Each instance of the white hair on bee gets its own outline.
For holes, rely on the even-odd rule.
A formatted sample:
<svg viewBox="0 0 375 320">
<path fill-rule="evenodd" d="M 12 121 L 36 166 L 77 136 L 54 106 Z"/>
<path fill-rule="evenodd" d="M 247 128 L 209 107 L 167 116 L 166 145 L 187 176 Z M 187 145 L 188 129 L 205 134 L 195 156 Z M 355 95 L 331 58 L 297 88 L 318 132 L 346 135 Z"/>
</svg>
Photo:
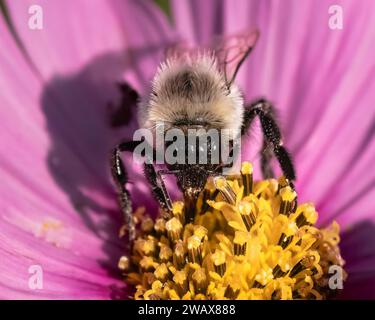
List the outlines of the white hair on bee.
<svg viewBox="0 0 375 320">
<path fill-rule="evenodd" d="M 243 98 L 239 89 L 235 84 L 227 85 L 224 74 L 220 71 L 214 54 L 208 52 L 179 56 L 170 57 L 160 65 L 152 82 L 152 90 L 149 96 L 140 103 L 139 123 L 144 128 L 155 129 L 158 123 L 163 122 L 166 130 L 179 123 L 196 124 L 205 124 L 206 128 L 237 130 L 241 128 L 243 117 Z"/>
</svg>

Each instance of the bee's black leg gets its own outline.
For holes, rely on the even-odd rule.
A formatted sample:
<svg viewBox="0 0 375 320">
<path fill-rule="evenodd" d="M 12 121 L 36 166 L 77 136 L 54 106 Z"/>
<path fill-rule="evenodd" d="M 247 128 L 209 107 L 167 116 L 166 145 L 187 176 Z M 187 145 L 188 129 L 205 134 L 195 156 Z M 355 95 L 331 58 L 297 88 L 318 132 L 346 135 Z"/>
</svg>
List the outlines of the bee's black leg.
<svg viewBox="0 0 375 320">
<path fill-rule="evenodd" d="M 279 162 L 284 175 L 290 182 L 293 187 L 293 182 L 296 178 L 294 166 L 290 155 L 283 145 L 281 138 L 280 130 L 275 118 L 272 104 L 264 99 L 260 99 L 245 109 L 243 126 L 242 127 L 242 135 L 250 128 L 253 119 L 258 116 L 260 120 L 262 129 L 265 139 L 264 146 L 266 146 L 262 158 L 262 166 L 263 174 L 266 176 L 273 172 L 267 172 L 269 165 L 270 155 L 267 150 L 268 146 L 271 147 L 274 154 Z"/>
<path fill-rule="evenodd" d="M 153 194 L 156 199 L 159 203 L 162 209 L 169 213 L 173 212 L 172 211 L 172 202 L 166 188 L 163 180 L 161 176 L 163 174 L 174 173 L 167 170 L 161 170 L 157 172 L 153 164 L 144 163 L 144 173 L 151 186 Z"/>
<path fill-rule="evenodd" d="M 269 179 L 274 177 L 274 173 L 273 169 L 271 165 L 271 160 L 273 156 L 273 152 L 266 139 L 264 139 L 263 142 L 262 150 L 261 155 L 261 168 L 263 176 L 265 179 Z"/>
<path fill-rule="evenodd" d="M 126 184 L 128 181 L 128 177 L 124 165 L 120 156 L 121 152 L 128 151 L 133 152 L 135 147 L 137 146 L 138 142 L 134 141 L 127 142 L 121 143 L 114 148 L 111 154 L 111 170 L 112 176 L 116 184 L 118 191 L 119 203 L 124 216 L 125 222 L 128 227 L 129 237 L 130 243 L 134 240 L 136 235 L 134 223 L 132 217 L 132 205 L 131 198 L 129 192 L 126 188 Z"/>
</svg>

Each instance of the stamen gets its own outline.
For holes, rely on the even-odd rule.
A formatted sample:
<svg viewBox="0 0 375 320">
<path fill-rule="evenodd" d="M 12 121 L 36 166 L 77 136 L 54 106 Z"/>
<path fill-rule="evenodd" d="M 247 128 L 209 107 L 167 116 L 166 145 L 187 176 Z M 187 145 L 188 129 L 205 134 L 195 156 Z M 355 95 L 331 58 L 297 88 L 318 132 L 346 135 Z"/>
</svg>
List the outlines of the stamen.
<svg viewBox="0 0 375 320">
<path fill-rule="evenodd" d="M 244 233 L 237 231 L 236 231 L 234 239 L 234 254 L 237 256 L 244 255 L 242 256 L 246 255 L 246 251 L 247 243 L 246 235 Z"/>
<path fill-rule="evenodd" d="M 174 249 L 173 258 L 174 264 L 178 269 L 182 268 L 185 264 L 185 259 L 186 253 L 184 245 L 182 241 L 180 240 L 178 240 L 175 245 Z"/>
<path fill-rule="evenodd" d="M 205 227 L 201 226 L 194 226 L 194 235 L 196 235 L 198 237 L 202 240 L 203 240 L 203 238 L 207 235 L 208 231 Z"/>
<path fill-rule="evenodd" d="M 124 256 L 122 256 L 119 261 L 118 266 L 121 271 L 127 271 L 129 270 L 130 262 L 128 257 Z"/>
<path fill-rule="evenodd" d="M 149 239 L 142 242 L 142 251 L 147 255 L 153 255 L 156 251 L 156 243 L 155 239 L 151 238 L 149 238 Z"/>
<path fill-rule="evenodd" d="M 316 259 L 314 255 L 311 255 L 306 257 L 301 260 L 302 265 L 306 268 L 311 268 L 314 264 Z"/>
<path fill-rule="evenodd" d="M 160 218 L 156 220 L 154 227 L 155 230 L 159 236 L 165 234 L 166 230 L 166 223 L 165 219 Z"/>
<path fill-rule="evenodd" d="M 213 253 L 211 258 L 213 262 L 215 271 L 217 273 L 222 277 L 224 274 L 226 270 L 226 261 L 225 254 L 224 252 L 220 250 L 216 250 L 214 254 Z"/>
<path fill-rule="evenodd" d="M 183 226 L 178 218 L 175 217 L 171 219 L 166 223 L 166 228 L 170 241 L 175 242 L 181 238 L 181 237 Z"/>
<path fill-rule="evenodd" d="M 177 285 L 178 290 L 180 293 L 180 295 L 184 295 L 182 294 L 187 291 L 188 287 L 187 275 L 185 271 L 181 270 L 178 270 L 174 275 L 173 280 Z"/>
<path fill-rule="evenodd" d="M 241 168 L 242 181 L 244 188 L 244 196 L 247 196 L 253 192 L 253 167 L 251 163 L 249 162 L 243 162 Z"/>
<path fill-rule="evenodd" d="M 299 261 L 292 269 L 290 272 L 290 276 L 293 277 L 294 277 L 300 272 L 304 269 L 304 267 L 301 261 Z"/>
<path fill-rule="evenodd" d="M 194 285 L 198 293 L 205 293 L 206 290 L 208 286 L 208 281 L 205 270 L 203 268 L 199 268 L 193 273 L 192 278 L 194 282 Z"/>
<path fill-rule="evenodd" d="M 312 205 L 306 204 L 308 205 L 303 205 L 301 206 L 303 211 L 299 214 L 296 220 L 296 223 L 298 227 L 301 227 L 305 225 L 312 225 L 316 222 L 318 217 L 317 213 L 315 209 Z"/>
<path fill-rule="evenodd" d="M 162 262 L 166 262 L 170 261 L 173 255 L 173 253 L 172 249 L 168 246 L 164 244 L 161 244 L 160 247 L 159 257 Z"/>
<path fill-rule="evenodd" d="M 284 276 L 286 273 L 287 275 L 287 272 L 283 272 L 280 266 L 278 265 L 277 264 L 273 270 L 273 276 L 274 278 L 278 278 Z"/>
<path fill-rule="evenodd" d="M 169 271 L 165 263 L 163 263 L 156 267 L 156 268 L 154 272 L 155 277 L 159 280 L 163 282 L 165 282 L 166 281 L 168 277 L 170 272 Z"/>
<path fill-rule="evenodd" d="M 293 238 L 293 236 L 288 236 L 284 233 L 282 233 L 279 240 L 278 245 L 280 246 L 284 249 L 292 242 Z"/>
<path fill-rule="evenodd" d="M 182 225 L 183 224 L 185 223 L 184 210 L 184 203 L 180 201 L 173 203 L 173 207 L 172 210 L 173 216 L 179 219 Z"/>
<path fill-rule="evenodd" d="M 289 186 L 289 182 L 288 181 L 285 177 L 286 176 L 280 176 L 280 178 L 278 180 L 278 185 L 279 185 L 278 189 L 278 193 L 279 193 L 281 189 L 286 187 Z"/>
<path fill-rule="evenodd" d="M 141 227 L 142 232 L 147 233 L 151 233 L 154 227 L 154 223 L 151 217 L 146 217 L 142 220 Z"/>
<path fill-rule="evenodd" d="M 297 217 L 296 222 L 296 223 L 298 227 L 302 227 L 302 226 L 306 225 L 307 220 L 306 219 L 305 214 L 304 216 L 304 212 L 303 212 Z"/>
<path fill-rule="evenodd" d="M 281 201 L 279 213 L 282 214 L 289 215 L 294 207 L 294 203 L 293 203 L 296 198 L 296 194 L 294 190 L 288 186 L 286 187 L 285 187 L 280 190 L 280 194 L 282 201 Z"/>
<path fill-rule="evenodd" d="M 194 235 L 188 238 L 188 257 L 190 262 L 193 263 L 201 264 L 202 262 L 202 247 L 201 238 L 198 236 Z"/>
<path fill-rule="evenodd" d="M 156 265 L 157 265 L 152 257 L 145 256 L 140 260 L 139 264 L 141 268 L 145 271 L 150 271 L 154 269 L 155 269 Z"/>
<path fill-rule="evenodd" d="M 230 186 L 227 181 L 224 177 L 215 177 L 214 180 L 215 187 L 218 189 L 227 202 L 231 204 L 235 204 L 236 202 L 236 196 L 233 190 Z"/>
<path fill-rule="evenodd" d="M 233 300 L 237 298 L 239 293 L 240 293 L 240 290 L 239 289 L 235 290 L 230 286 L 232 285 L 228 285 L 225 291 L 224 296 L 229 299 Z"/>
<path fill-rule="evenodd" d="M 252 205 L 248 202 L 241 201 L 239 204 L 238 209 L 240 213 L 242 220 L 244 223 L 247 230 L 248 231 L 250 231 L 251 227 L 255 224 L 256 220 L 254 214 L 250 211 L 252 210 L 251 206 Z"/>
</svg>

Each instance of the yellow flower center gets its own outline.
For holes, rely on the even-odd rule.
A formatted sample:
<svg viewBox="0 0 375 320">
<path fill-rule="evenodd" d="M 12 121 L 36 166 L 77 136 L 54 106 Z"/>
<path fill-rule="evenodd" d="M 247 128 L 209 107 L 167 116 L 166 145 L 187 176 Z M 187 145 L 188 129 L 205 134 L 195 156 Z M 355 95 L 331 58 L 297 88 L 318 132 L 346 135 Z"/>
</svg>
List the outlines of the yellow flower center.
<svg viewBox="0 0 375 320">
<path fill-rule="evenodd" d="M 145 210 L 139 210 L 135 217 L 140 226 L 130 259 L 122 257 L 119 265 L 126 275 L 126 281 L 136 286 L 135 299 L 324 299 L 336 294 L 337 290 L 329 288 L 329 269 L 332 265 L 342 267 L 344 263 L 339 250 L 339 226 L 335 221 L 327 229 L 319 229 L 314 226 L 319 216 L 311 203 L 297 204 L 297 195 L 284 177 L 254 182 L 252 175 L 252 165 L 246 161 L 242 166 L 240 176 L 216 177 L 209 182 L 197 201 L 197 207 L 194 223 L 185 223 L 184 214 L 184 202 L 174 202 L 172 217 L 166 217 L 165 213 L 153 223 L 149 217 L 142 216 Z"/>
</svg>

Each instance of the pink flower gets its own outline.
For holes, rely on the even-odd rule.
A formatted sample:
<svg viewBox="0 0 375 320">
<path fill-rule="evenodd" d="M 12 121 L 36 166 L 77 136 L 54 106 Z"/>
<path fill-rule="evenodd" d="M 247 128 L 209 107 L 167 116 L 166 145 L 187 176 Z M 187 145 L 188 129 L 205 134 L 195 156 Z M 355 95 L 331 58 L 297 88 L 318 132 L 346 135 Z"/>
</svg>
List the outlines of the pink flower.
<svg viewBox="0 0 375 320">
<path fill-rule="evenodd" d="M 117 232 L 122 222 L 108 168 L 108 151 L 122 138 L 131 138 L 137 123 L 130 118 L 127 128 L 114 130 L 108 126 L 107 104 L 120 100 L 116 82 L 124 79 L 141 93 L 145 92 L 166 47 L 178 37 L 198 44 L 207 42 L 216 34 L 229 34 L 254 27 L 260 30 L 261 36 L 256 48 L 240 71 L 238 81 L 248 101 L 263 95 L 273 101 L 278 109 L 285 137 L 284 142 L 294 156 L 298 173 L 297 188 L 301 201 L 315 201 L 323 225 L 336 218 L 344 230 L 341 247 L 349 275 L 343 294 L 343 298 L 375 298 L 374 196 L 375 174 L 371 167 L 375 155 L 374 130 L 375 63 L 372 44 L 375 39 L 375 10 L 373 1 L 335 1 L 343 7 L 344 21 L 343 30 L 331 30 L 328 25 L 330 1 L 236 1 L 235 7 L 232 1 L 172 1 L 172 16 L 175 26 L 171 26 L 161 12 L 150 1 L 112 0 L 94 2 L 95 6 L 84 1 L 7 1 L 9 19 L 0 18 L 0 106 L 2 129 L 0 167 L 1 189 L 0 238 L 0 299 L 100 299 L 124 297 L 126 290 L 117 270 L 117 260 L 124 249 Z M 130 189 L 136 206 L 142 204 L 155 212 L 156 205 L 138 167 L 131 163 L 131 156 L 124 156 L 132 183 Z M 37 3 L 43 10 L 43 30 L 33 30 L 28 27 L 29 6 Z M 43 271 L 43 288 L 36 289 L 29 285 L 33 270 L 32 266 L 40 266 Z M 258 135 L 255 131 L 242 158 L 255 161 Z"/>
<path fill-rule="evenodd" d="M 343 14 L 343 30 L 333 30 L 329 28 L 329 11 L 332 1 L 234 1 L 191 1 L 174 0 L 173 5 L 173 19 L 181 37 L 197 43 L 207 42 L 215 34 L 231 34 L 256 26 L 261 32 L 256 48 L 242 68 L 237 79 L 248 101 L 263 95 L 272 101 L 278 109 L 284 136 L 284 144 L 288 147 L 295 159 L 297 174 L 297 189 L 300 201 L 314 201 L 320 216 L 320 225 L 326 225 L 335 218 L 343 229 L 341 248 L 349 275 L 342 298 L 375 298 L 375 224 L 375 172 L 372 168 L 375 158 L 375 107 L 375 60 L 373 52 L 375 36 L 375 18 L 374 3 L 370 1 L 337 1 L 333 3 L 341 6 Z M 247 149 L 241 157 L 255 162 L 261 141 L 257 136 L 252 135 L 246 145 Z"/>
</svg>

